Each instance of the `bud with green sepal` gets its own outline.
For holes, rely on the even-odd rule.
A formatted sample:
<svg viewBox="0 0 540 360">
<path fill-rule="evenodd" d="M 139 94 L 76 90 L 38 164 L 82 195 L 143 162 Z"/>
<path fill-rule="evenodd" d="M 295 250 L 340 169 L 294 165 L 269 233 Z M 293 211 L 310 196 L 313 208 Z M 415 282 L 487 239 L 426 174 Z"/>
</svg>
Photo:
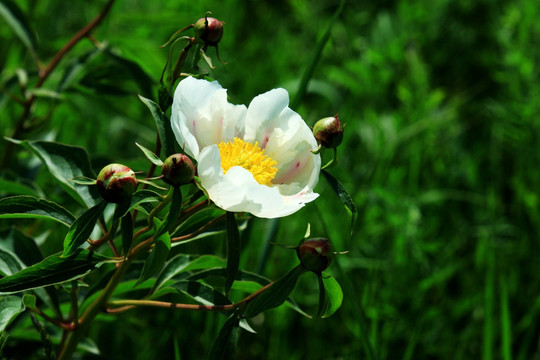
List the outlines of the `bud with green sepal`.
<svg viewBox="0 0 540 360">
<path fill-rule="evenodd" d="M 200 19 L 194 24 L 195 40 L 200 43 L 206 46 L 217 46 L 221 39 L 223 34 L 223 27 L 224 23 L 214 18 L 206 16 Z"/>
<path fill-rule="evenodd" d="M 96 183 L 100 194 L 106 201 L 113 203 L 123 203 L 129 201 L 130 197 L 137 189 L 139 183 L 135 176 L 135 173 L 127 166 L 120 164 L 113 163 L 106 166 L 102 169 L 98 175 Z"/>
<path fill-rule="evenodd" d="M 169 184 L 174 186 L 178 186 L 190 183 L 193 181 L 195 173 L 195 168 L 191 160 L 184 154 L 179 153 L 170 156 L 164 161 L 161 172 L 163 181 Z"/>
<path fill-rule="evenodd" d="M 338 147 L 341 143 L 343 138 L 343 128 L 341 124 L 337 114 L 332 117 L 327 117 L 320 120 L 314 125 L 313 129 L 313 133 L 315 137 L 319 144 L 326 148 L 334 148 Z"/>
<path fill-rule="evenodd" d="M 334 254 L 329 240 L 325 238 L 313 238 L 305 241 L 300 244 L 297 249 L 297 255 L 303 267 L 312 272 L 319 274 L 327 268 L 331 264 L 333 255 Z"/>
</svg>

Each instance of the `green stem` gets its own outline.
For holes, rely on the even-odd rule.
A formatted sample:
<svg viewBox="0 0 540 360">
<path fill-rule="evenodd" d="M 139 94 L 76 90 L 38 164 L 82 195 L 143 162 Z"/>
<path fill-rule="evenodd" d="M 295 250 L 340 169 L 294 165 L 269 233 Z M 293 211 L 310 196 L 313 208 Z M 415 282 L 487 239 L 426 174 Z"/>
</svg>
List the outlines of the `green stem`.
<svg viewBox="0 0 540 360">
<path fill-rule="evenodd" d="M 117 269 L 115 273 L 105 288 L 96 300 L 92 303 L 89 306 L 81 317 L 76 325 L 76 329 L 68 335 L 64 346 L 59 355 L 58 360 L 66 360 L 71 359 L 73 354 L 75 351 L 78 344 L 86 333 L 92 321 L 98 314 L 104 310 L 109 299 L 125 274 L 133 258 L 130 258 L 121 264 Z"/>
</svg>

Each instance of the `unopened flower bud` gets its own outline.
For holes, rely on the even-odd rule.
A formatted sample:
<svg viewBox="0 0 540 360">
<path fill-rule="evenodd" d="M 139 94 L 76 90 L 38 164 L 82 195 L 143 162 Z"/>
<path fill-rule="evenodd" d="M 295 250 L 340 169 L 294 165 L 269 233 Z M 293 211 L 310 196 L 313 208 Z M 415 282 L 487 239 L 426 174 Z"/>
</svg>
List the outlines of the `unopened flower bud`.
<svg viewBox="0 0 540 360">
<path fill-rule="evenodd" d="M 163 176 L 163 180 L 169 184 L 174 186 L 178 186 L 189 183 L 193 180 L 195 173 L 195 168 L 191 160 L 184 154 L 175 154 L 170 156 L 164 161 L 161 173 Z"/>
<path fill-rule="evenodd" d="M 129 200 L 131 195 L 135 192 L 138 186 L 138 182 L 133 171 L 128 167 L 124 165 L 114 163 L 106 166 L 102 169 L 98 175 L 97 182 L 98 189 L 102 197 L 109 202 L 116 203 L 121 203 Z"/>
<path fill-rule="evenodd" d="M 341 144 L 343 137 L 343 128 L 341 124 L 337 115 L 333 117 L 324 118 L 320 120 L 315 124 L 313 129 L 313 133 L 316 139 L 323 147 L 330 148 L 335 148 Z"/>
<path fill-rule="evenodd" d="M 200 43 L 211 46 L 217 46 L 222 37 L 223 33 L 223 25 L 224 23 L 214 18 L 205 16 L 205 17 L 200 19 L 194 24 L 195 38 Z"/>
<path fill-rule="evenodd" d="M 297 255 L 301 263 L 306 269 L 315 273 L 320 273 L 326 269 L 331 263 L 333 254 L 331 245 L 329 240 L 325 238 L 314 238 L 304 241 L 297 249 Z"/>
</svg>

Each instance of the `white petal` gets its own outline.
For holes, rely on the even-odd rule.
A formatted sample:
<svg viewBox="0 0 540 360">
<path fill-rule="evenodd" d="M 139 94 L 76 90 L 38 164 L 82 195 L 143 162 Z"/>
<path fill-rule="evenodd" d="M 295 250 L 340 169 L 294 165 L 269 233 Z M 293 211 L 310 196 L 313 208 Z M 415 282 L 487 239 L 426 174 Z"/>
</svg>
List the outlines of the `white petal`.
<svg viewBox="0 0 540 360">
<path fill-rule="evenodd" d="M 233 105 L 228 103 L 226 91 L 216 81 L 212 82 L 188 77 L 180 82 L 175 91 L 172 109 L 171 123 L 174 134 L 181 147 L 185 148 L 186 152 L 197 160 L 201 149 L 209 145 L 226 141 L 230 141 L 236 136 L 242 136 L 244 131 L 245 115 L 247 108 L 243 105 Z"/>
<path fill-rule="evenodd" d="M 247 141 L 258 142 L 260 147 L 265 149 L 265 154 L 277 161 L 278 173 L 272 183 L 278 184 L 282 194 L 287 195 L 295 194 L 306 188 L 313 189 L 318 181 L 321 161 L 319 156 L 311 153 L 317 149 L 317 143 L 311 130 L 300 116 L 288 107 L 288 93 L 283 89 L 274 89 L 253 99 L 248 108 L 246 116 L 246 127 L 245 136 Z"/>
<path fill-rule="evenodd" d="M 217 146 L 213 145 L 205 148 L 201 151 L 198 168 L 202 186 L 206 189 L 211 200 L 219 207 L 228 211 L 238 212 L 242 211 L 250 213 L 258 217 L 273 218 L 289 215 L 299 210 L 306 203 L 314 200 L 319 195 L 312 192 L 310 188 L 305 188 L 300 192 L 290 196 L 283 196 L 278 187 L 270 187 L 257 183 L 250 172 L 238 166 L 232 167 L 225 175 L 221 168 L 221 160 Z"/>
</svg>

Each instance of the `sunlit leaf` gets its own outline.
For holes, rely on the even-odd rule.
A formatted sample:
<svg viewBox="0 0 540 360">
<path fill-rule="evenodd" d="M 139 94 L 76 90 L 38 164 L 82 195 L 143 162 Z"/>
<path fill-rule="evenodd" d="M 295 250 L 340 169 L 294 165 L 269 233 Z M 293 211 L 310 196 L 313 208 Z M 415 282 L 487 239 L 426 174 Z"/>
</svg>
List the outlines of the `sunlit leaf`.
<svg viewBox="0 0 540 360">
<path fill-rule="evenodd" d="M 253 317 L 264 311 L 277 307 L 284 303 L 293 290 L 300 275 L 307 271 L 300 265 L 298 265 L 281 278 L 276 281 L 270 288 L 262 293 L 248 304 L 244 312 L 244 317 Z"/>
<path fill-rule="evenodd" d="M 100 264 L 106 261 L 111 261 L 110 259 L 99 254 L 83 249 L 68 257 L 62 257 L 60 253 L 52 255 L 40 262 L 24 269 L 12 275 L 0 279 L 0 294 L 6 294 L 15 293 L 27 290 L 56 284 L 79 278 L 95 268 Z"/>
<path fill-rule="evenodd" d="M 19 314 L 25 310 L 24 304 L 22 302 L 22 298 L 18 296 L 6 296 L 0 298 L 0 333 L 2 333 L 6 328 Z"/>
<path fill-rule="evenodd" d="M 0 199 L 0 218 L 43 218 L 55 220 L 67 226 L 71 226 L 75 218 L 70 212 L 61 206 L 51 201 L 37 198 L 32 196 L 20 195 L 21 196 L 16 196 Z"/>
<path fill-rule="evenodd" d="M 324 284 L 324 288 L 326 292 L 326 298 L 327 304 L 326 310 L 322 316 L 324 318 L 330 317 L 333 314 L 339 309 L 342 303 L 343 299 L 343 293 L 341 287 L 337 281 L 334 277 L 328 274 L 322 273 L 322 279 Z"/>
<path fill-rule="evenodd" d="M 12 139 L 8 140 L 23 146 L 34 153 L 42 162 L 53 176 L 57 179 L 64 190 L 71 196 L 82 204 L 88 207 L 95 205 L 100 198 L 95 187 L 83 186 L 78 186 L 68 180 L 79 176 L 96 177 L 91 167 L 87 152 L 81 147 L 62 144 L 54 142 L 40 141 L 23 141 Z"/>
<path fill-rule="evenodd" d="M 107 204 L 107 201 L 103 201 L 89 209 L 73 222 L 67 235 L 64 240 L 64 250 L 62 256 L 66 257 L 72 254 L 83 244 L 87 241 L 91 234 L 97 221 L 102 214 Z"/>
<path fill-rule="evenodd" d="M 135 143 L 137 147 L 138 147 L 142 150 L 144 154 L 147 158 L 149 160 L 154 164 L 157 166 L 161 166 L 163 165 L 163 161 L 155 154 L 150 150 L 143 146 L 137 143 Z"/>
<path fill-rule="evenodd" d="M 163 113 L 158 104 L 151 100 L 139 95 L 140 100 L 149 108 L 150 112 L 155 121 L 157 129 L 162 145 L 164 152 L 167 157 L 175 153 L 175 145 L 176 141 L 172 130 L 169 118 Z"/>
</svg>

